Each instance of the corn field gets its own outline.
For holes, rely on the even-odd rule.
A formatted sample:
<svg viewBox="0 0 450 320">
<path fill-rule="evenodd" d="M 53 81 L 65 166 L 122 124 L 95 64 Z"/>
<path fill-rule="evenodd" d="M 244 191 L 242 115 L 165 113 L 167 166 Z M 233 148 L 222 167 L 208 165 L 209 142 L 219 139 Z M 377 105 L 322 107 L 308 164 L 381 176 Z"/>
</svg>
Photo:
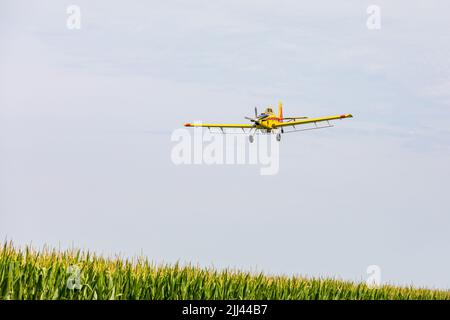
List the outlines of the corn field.
<svg viewBox="0 0 450 320">
<path fill-rule="evenodd" d="M 34 299 L 38 300 L 63 299 L 91 300 L 118 299 L 254 299 L 262 300 L 271 299 L 427 299 L 450 299 L 450 292 L 406 287 L 385 286 L 370 289 L 367 285 L 331 279 L 310 279 L 299 277 L 269 276 L 231 270 L 220 271 L 190 266 L 170 265 L 155 265 L 144 259 L 127 260 L 118 258 L 108 259 L 78 250 L 60 251 L 45 249 L 37 252 L 30 247 L 22 249 L 15 248 L 11 243 L 5 243 L 0 249 L 0 299 Z"/>
</svg>

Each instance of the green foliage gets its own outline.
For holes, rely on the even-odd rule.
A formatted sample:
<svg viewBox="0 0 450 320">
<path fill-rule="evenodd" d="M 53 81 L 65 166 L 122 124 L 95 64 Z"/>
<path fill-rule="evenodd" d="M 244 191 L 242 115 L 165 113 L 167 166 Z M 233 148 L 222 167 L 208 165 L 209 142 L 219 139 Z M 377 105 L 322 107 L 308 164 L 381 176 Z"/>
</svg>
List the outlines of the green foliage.
<svg viewBox="0 0 450 320">
<path fill-rule="evenodd" d="M 0 247 L 0 299 L 126 299 L 299 299 L 443 299 L 450 300 L 450 292 L 409 287 L 398 287 L 385 285 L 378 288 L 370 289 L 366 285 L 331 279 L 308 279 L 299 277 L 269 276 L 229 270 L 220 271 L 190 266 L 170 265 L 153 265 L 145 259 L 125 260 L 119 258 L 108 259 L 77 250 L 59 252 L 47 249 L 38 252 L 29 247 L 22 250 L 14 248 L 10 242 Z M 76 270 L 80 271 L 77 279 Z"/>
</svg>

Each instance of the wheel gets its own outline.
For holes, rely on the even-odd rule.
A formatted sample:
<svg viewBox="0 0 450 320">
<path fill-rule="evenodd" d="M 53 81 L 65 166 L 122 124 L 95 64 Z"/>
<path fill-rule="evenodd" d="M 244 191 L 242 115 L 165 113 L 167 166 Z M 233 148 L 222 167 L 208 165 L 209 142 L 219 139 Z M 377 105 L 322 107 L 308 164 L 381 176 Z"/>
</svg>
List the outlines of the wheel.
<svg viewBox="0 0 450 320">
<path fill-rule="evenodd" d="M 254 136 L 253 135 L 249 135 L 249 142 L 252 143 L 254 142 Z"/>
<path fill-rule="evenodd" d="M 277 141 L 281 141 L 281 133 L 277 133 L 276 138 Z"/>
</svg>

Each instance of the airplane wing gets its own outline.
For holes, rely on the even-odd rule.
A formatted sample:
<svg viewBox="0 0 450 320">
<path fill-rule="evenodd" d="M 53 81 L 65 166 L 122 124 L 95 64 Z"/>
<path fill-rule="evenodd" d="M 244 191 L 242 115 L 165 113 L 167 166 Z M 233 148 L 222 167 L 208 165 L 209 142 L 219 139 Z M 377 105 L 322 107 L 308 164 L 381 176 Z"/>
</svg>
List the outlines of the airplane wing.
<svg viewBox="0 0 450 320">
<path fill-rule="evenodd" d="M 252 128 L 255 126 L 251 124 L 221 124 L 201 123 L 187 123 L 183 126 L 188 127 L 198 127 L 217 128 Z"/>
<path fill-rule="evenodd" d="M 302 119 L 306 119 L 309 117 L 303 116 L 299 116 L 297 117 L 284 117 L 281 119 L 286 120 L 293 120 Z"/>
<path fill-rule="evenodd" d="M 344 114 L 342 115 L 332 116 L 316 118 L 308 118 L 304 119 L 285 122 L 275 124 L 272 128 L 277 128 L 282 127 L 299 125 L 311 123 L 315 123 L 320 122 L 334 120 L 348 118 L 354 117 L 350 114 Z"/>
</svg>

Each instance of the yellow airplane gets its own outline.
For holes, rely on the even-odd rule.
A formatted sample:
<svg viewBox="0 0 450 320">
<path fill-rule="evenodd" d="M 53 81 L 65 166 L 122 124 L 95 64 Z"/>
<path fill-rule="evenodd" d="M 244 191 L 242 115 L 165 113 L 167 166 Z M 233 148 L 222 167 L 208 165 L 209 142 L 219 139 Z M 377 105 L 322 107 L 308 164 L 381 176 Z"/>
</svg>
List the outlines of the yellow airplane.
<svg viewBox="0 0 450 320">
<path fill-rule="evenodd" d="M 285 133 L 330 127 L 332 127 L 328 121 L 354 117 L 350 114 L 346 114 L 314 118 L 310 118 L 302 116 L 300 117 L 283 117 L 282 103 L 279 101 L 278 112 L 278 117 L 273 111 L 271 107 L 266 108 L 265 112 L 258 115 L 257 108 L 255 107 L 255 118 L 245 117 L 254 124 L 224 124 L 202 123 L 186 123 L 184 127 L 205 127 L 209 129 L 214 128 L 219 128 L 222 133 L 226 133 L 224 129 L 241 129 L 245 134 L 248 129 L 250 143 L 254 142 L 254 136 L 257 132 L 271 134 L 276 134 L 276 140 L 281 141 L 281 134 Z M 304 125 L 307 124 L 314 124 L 313 128 L 297 129 L 296 126 Z M 327 126 L 317 126 L 317 123 L 322 123 L 327 122 Z M 289 128 L 293 128 L 295 130 L 286 130 Z"/>
</svg>

